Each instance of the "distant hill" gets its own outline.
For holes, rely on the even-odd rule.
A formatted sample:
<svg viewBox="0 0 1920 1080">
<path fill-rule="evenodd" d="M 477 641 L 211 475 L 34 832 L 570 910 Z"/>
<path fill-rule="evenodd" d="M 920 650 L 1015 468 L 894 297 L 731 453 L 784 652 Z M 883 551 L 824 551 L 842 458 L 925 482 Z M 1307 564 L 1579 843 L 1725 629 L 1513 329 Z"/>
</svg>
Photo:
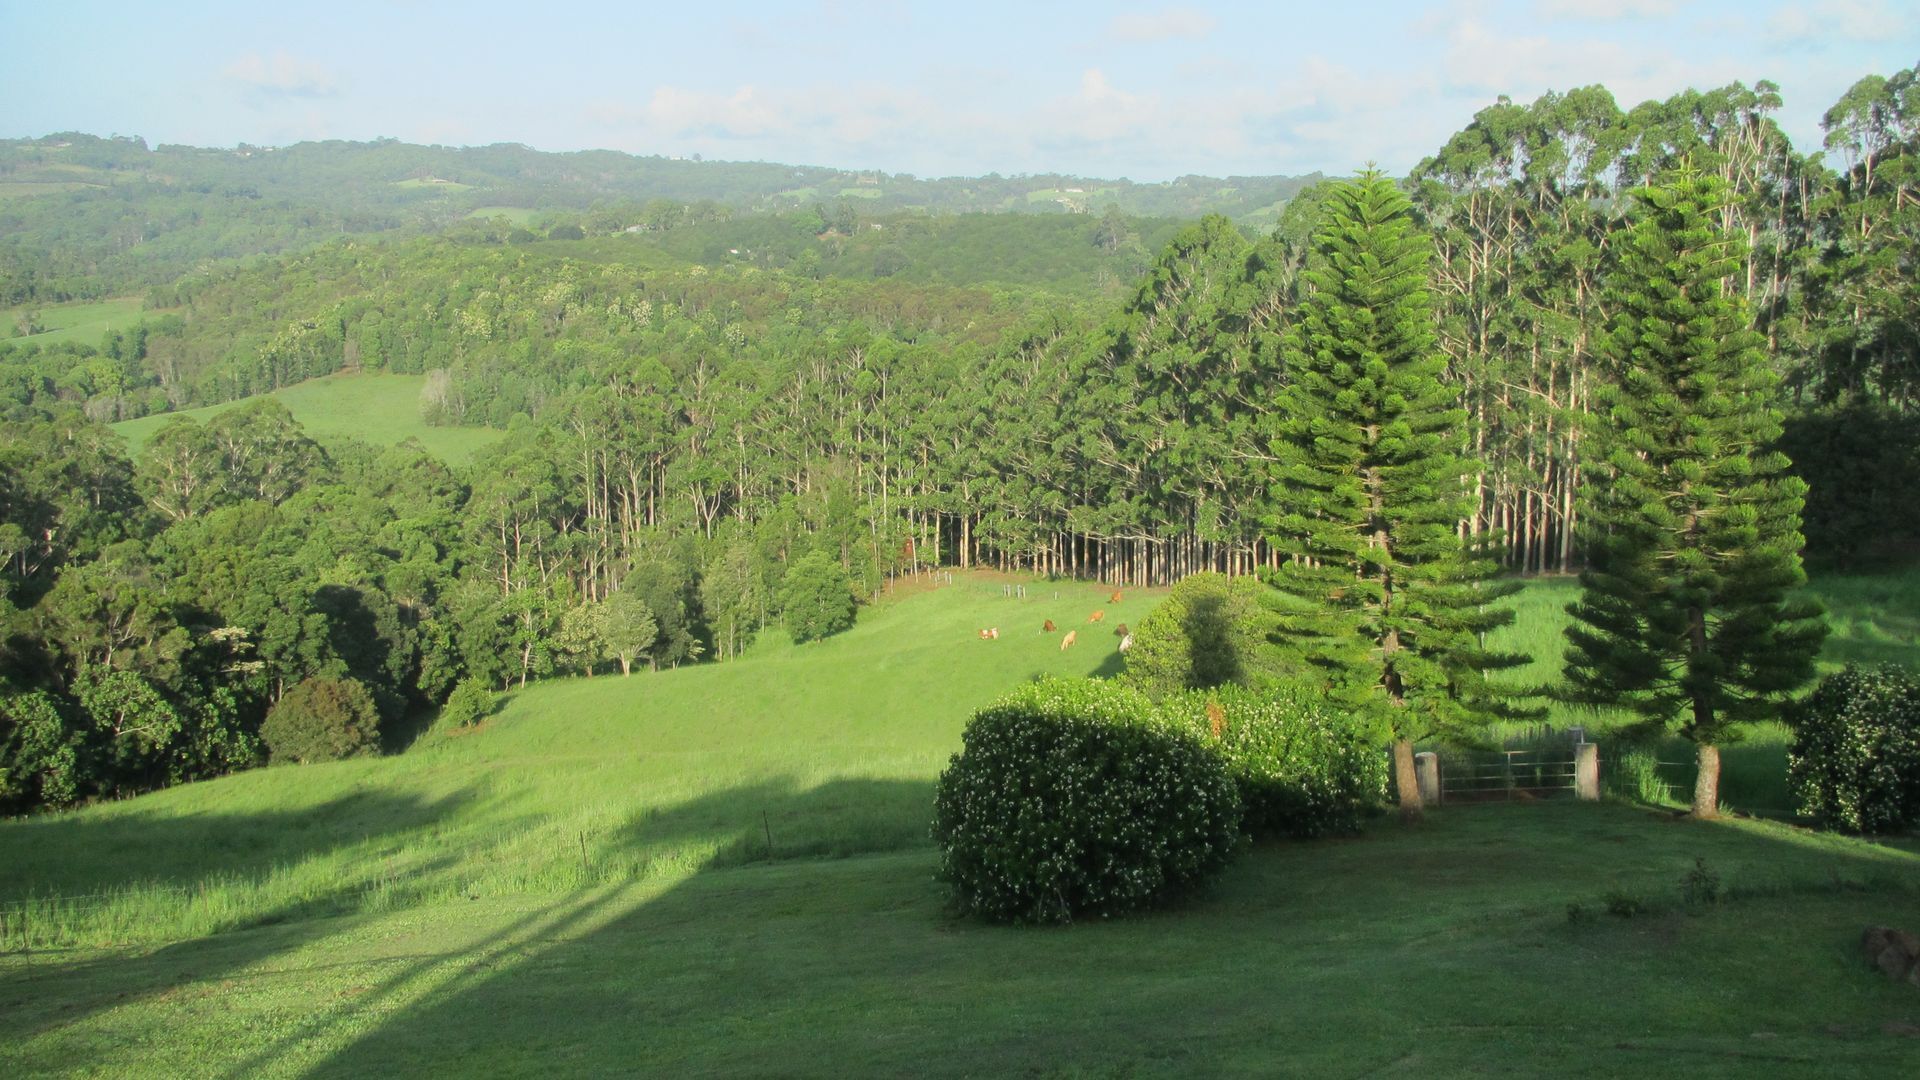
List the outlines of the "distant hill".
<svg viewBox="0 0 1920 1080">
<path fill-rule="evenodd" d="M 604 151 L 549 153 L 514 144 L 473 147 L 424 146 L 391 140 L 310 142 L 284 147 L 203 148 L 70 133 L 0 141 L 0 306 L 104 297 L 165 283 L 210 263 L 302 249 L 334 236 L 438 230 L 477 213 L 536 223 L 543 212 L 598 213 L 603 224 L 658 222 L 687 204 L 736 212 L 820 208 L 824 218 L 883 213 L 1117 214 L 1141 218 L 1187 219 L 1220 212 L 1248 225 L 1270 226 L 1286 202 L 1320 176 L 1199 177 L 1150 184 L 1054 174 L 939 178 L 759 162 L 702 161 Z"/>
</svg>

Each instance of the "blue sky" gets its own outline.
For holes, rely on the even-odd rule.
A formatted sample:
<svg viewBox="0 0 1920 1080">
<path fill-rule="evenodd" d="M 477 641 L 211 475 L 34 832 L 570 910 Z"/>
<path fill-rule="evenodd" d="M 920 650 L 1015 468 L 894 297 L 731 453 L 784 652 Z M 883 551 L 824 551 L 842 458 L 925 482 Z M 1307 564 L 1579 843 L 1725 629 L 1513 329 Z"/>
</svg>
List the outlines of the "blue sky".
<svg viewBox="0 0 1920 1080">
<path fill-rule="evenodd" d="M 76 130 L 201 145 L 383 137 L 451 144 L 519 142 L 550 151 L 589 148 L 880 169 L 926 175 L 1060 171 L 1154 181 L 1184 174 L 1347 172 L 1368 161 L 1403 172 L 1502 93 L 1526 101 L 1547 90 L 1603 82 L 1625 106 L 1685 88 L 1774 79 L 1787 99 L 1780 120 L 1804 147 L 1819 145 L 1818 117 L 1855 79 L 1920 63 L 1920 20 L 1910 0 L 1693 0 L 1465 0 L 1421 3 L 1108 5 L 1087 3 L 642 3 L 582 4 L 105 4 L 68 0 L 0 0 L 0 136 Z"/>
</svg>

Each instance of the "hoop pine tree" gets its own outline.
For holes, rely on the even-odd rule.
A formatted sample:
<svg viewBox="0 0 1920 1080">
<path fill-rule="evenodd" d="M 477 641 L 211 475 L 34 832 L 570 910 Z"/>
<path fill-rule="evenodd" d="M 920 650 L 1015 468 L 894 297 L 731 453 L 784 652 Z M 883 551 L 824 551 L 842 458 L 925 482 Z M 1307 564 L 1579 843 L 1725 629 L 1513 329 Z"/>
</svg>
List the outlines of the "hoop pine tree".
<svg viewBox="0 0 1920 1080">
<path fill-rule="evenodd" d="M 1628 236 L 1614 288 L 1615 317 L 1604 348 L 1615 378 L 1599 395 L 1579 525 L 1585 557 L 1582 599 L 1569 607 L 1566 695 L 1573 701 L 1630 708 L 1651 731 L 1671 727 L 1696 744 L 1699 768 L 1691 808 L 1696 817 L 1712 817 L 1718 812 L 1719 745 L 1738 737 L 1740 724 L 1776 714 L 1787 695 L 1810 679 L 1826 627 L 1817 604 L 1791 595 L 1802 583 L 1800 516 L 1806 488 L 1773 445 L 1781 433 L 1781 415 L 1774 404 L 1777 382 L 1732 282 L 1744 254 L 1744 239 L 1715 225 L 1727 187 L 1715 176 L 1682 168 L 1668 184 L 1636 191 L 1644 212 Z"/>
<path fill-rule="evenodd" d="M 1371 170 L 1356 181 L 1336 185 L 1327 198 L 1305 281 L 1311 286 L 1287 349 L 1287 377 L 1275 409 L 1274 544 L 1292 556 L 1268 578 L 1282 596 L 1281 642 L 1322 673 L 1330 696 L 1372 722 L 1393 747 L 1395 786 L 1403 818 L 1422 813 L 1412 754 L 1416 739 L 1466 732 L 1495 716 L 1519 713 L 1487 678 L 1488 672 L 1525 662 L 1523 657 L 1487 652 L 1479 635 L 1510 620 L 1513 613 L 1490 603 L 1518 586 L 1494 580 L 1495 564 L 1461 537 L 1460 524 L 1469 514 L 1467 419 L 1436 343 L 1428 278 L 1432 242 L 1415 224 L 1409 199 L 1382 175 Z"/>
</svg>

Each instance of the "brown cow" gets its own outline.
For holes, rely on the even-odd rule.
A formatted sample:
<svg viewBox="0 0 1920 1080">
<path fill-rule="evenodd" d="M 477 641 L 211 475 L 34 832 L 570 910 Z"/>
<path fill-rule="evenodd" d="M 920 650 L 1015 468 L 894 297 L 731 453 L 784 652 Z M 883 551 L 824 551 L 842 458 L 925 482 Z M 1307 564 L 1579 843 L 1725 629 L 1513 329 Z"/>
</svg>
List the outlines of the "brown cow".
<svg viewBox="0 0 1920 1080">
<path fill-rule="evenodd" d="M 1077 636 L 1077 631 L 1070 631 L 1063 637 L 1060 649 L 1064 651 L 1075 643 Z"/>
<path fill-rule="evenodd" d="M 1108 602 L 1111 603 L 1118 603 L 1122 602 L 1122 590 L 1116 590 L 1111 595 Z"/>
<path fill-rule="evenodd" d="M 1097 610 L 1090 614 L 1089 622 L 1094 623 L 1101 622 L 1104 618 L 1104 610 Z"/>
<path fill-rule="evenodd" d="M 1126 637 L 1130 635 L 1129 629 L 1125 623 L 1121 623 L 1117 625 L 1113 631 L 1114 636 L 1119 637 Z"/>
<path fill-rule="evenodd" d="M 1044 621 L 1043 632 L 1050 633 L 1056 631 L 1056 626 L 1052 619 L 1048 619 Z"/>
<path fill-rule="evenodd" d="M 987 628 L 982 628 L 978 631 L 978 635 L 981 640 L 989 640 L 992 636 L 991 631 Z"/>
</svg>

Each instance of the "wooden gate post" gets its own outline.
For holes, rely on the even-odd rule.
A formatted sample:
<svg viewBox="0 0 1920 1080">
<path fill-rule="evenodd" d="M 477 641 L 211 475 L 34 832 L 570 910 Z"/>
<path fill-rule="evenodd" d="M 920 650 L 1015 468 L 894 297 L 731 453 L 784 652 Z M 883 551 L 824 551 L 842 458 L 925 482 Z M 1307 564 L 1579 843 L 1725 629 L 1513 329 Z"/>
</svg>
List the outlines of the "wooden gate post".
<svg viewBox="0 0 1920 1080">
<path fill-rule="evenodd" d="M 1441 800 L 1441 790 L 1437 755 L 1433 752 L 1423 752 L 1415 755 L 1415 770 L 1419 795 L 1423 805 L 1438 805 Z"/>
<path fill-rule="evenodd" d="M 1575 772 L 1575 789 L 1577 798 L 1586 801 L 1595 801 L 1600 798 L 1599 767 L 1597 753 L 1597 744 L 1584 741 L 1576 745 Z"/>
</svg>

